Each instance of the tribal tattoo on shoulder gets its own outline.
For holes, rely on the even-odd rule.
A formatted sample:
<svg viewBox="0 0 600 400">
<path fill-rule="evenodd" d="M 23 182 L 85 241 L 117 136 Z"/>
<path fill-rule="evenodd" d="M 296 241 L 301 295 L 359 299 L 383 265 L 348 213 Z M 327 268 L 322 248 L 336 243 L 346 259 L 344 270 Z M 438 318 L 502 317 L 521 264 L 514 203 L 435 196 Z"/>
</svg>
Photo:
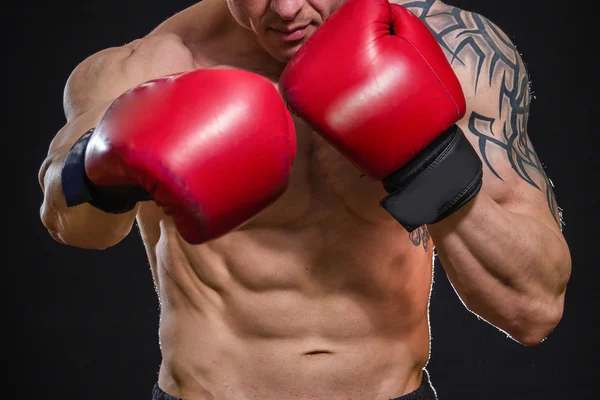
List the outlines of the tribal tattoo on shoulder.
<svg viewBox="0 0 600 400">
<path fill-rule="evenodd" d="M 450 6 L 433 0 L 409 0 L 400 4 L 414 12 L 428 27 L 446 53 L 452 65 L 467 66 L 473 70 L 473 90 L 494 85 L 500 88 L 497 100 L 498 114 L 494 116 L 472 112 L 467 116 L 469 133 L 477 137 L 477 144 L 484 163 L 497 178 L 504 179 L 494 166 L 490 154 L 494 149 L 504 151 L 513 170 L 526 182 L 533 187 L 545 193 L 548 206 L 561 230 L 564 224 L 562 210 L 558 207 L 554 192 L 554 187 L 536 153 L 528 136 L 527 129 L 531 98 L 530 81 L 525 65 L 516 47 L 506 35 L 494 24 L 482 15 Z"/>
</svg>

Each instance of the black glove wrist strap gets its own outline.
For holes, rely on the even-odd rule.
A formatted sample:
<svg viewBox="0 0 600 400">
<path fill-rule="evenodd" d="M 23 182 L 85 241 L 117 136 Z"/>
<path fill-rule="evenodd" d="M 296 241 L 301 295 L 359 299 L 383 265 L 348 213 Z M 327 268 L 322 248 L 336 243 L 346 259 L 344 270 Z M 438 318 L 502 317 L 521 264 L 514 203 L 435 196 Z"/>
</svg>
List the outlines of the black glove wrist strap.
<svg viewBox="0 0 600 400">
<path fill-rule="evenodd" d="M 152 196 L 138 186 L 131 185 L 111 186 L 105 186 L 97 185 L 90 181 L 85 171 L 85 156 L 87 147 L 95 128 L 92 128 L 80 138 L 75 143 L 69 151 L 64 161 L 61 173 L 62 190 L 68 207 L 73 207 L 84 203 L 88 203 L 96 208 L 108 213 L 119 214 L 125 213 L 132 210 L 136 205 L 138 201 L 151 200 Z"/>
<path fill-rule="evenodd" d="M 382 180 L 385 189 L 390 194 L 380 201 L 380 205 L 385 209 L 409 232 L 423 225 L 438 222 L 455 212 L 470 200 L 480 191 L 482 184 L 482 161 L 458 126 L 453 125 L 413 159 L 409 164 Z"/>
</svg>

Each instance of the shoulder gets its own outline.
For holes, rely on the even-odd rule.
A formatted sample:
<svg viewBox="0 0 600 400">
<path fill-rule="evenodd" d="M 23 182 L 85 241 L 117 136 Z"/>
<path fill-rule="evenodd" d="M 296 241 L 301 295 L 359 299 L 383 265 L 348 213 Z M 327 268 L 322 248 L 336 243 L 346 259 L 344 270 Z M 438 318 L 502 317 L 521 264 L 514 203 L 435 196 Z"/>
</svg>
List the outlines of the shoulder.
<svg viewBox="0 0 600 400">
<path fill-rule="evenodd" d="M 421 19 L 430 29 L 436 36 L 443 32 L 444 39 L 448 40 L 464 30 L 469 30 L 469 34 L 475 35 L 489 29 L 502 36 L 504 40 L 508 40 L 508 38 L 499 26 L 495 24 L 485 16 L 473 10 L 467 10 L 436 0 L 389 0 L 393 3 L 407 8 Z"/>
<path fill-rule="evenodd" d="M 192 55 L 179 36 L 171 33 L 159 33 L 138 39 L 124 45 L 103 49 L 92 54 L 79 63 L 71 72 L 66 82 L 63 97 L 65 113 L 68 119 L 75 117 L 91 107 L 99 101 L 114 99 L 129 89 L 145 81 L 172 73 L 180 72 L 194 67 Z"/>
<path fill-rule="evenodd" d="M 478 12 L 466 10 L 433 0 L 391 0 L 406 7 L 418 16 L 434 35 L 445 54 L 460 82 L 466 99 L 467 111 L 462 124 L 472 126 L 493 124 L 496 129 L 505 121 L 513 120 L 517 114 L 526 121 L 528 116 L 531 93 L 531 84 L 525 62 L 515 43 L 499 25 Z"/>
<path fill-rule="evenodd" d="M 434 0 L 393 0 L 393 2 L 408 8 L 420 18 L 436 38 L 446 55 L 461 83 L 468 103 L 476 98 L 484 98 L 504 90 L 515 90 L 515 85 L 528 86 L 528 76 L 523 59 L 514 42 L 505 31 L 487 17 L 474 11 L 465 10 Z"/>
</svg>

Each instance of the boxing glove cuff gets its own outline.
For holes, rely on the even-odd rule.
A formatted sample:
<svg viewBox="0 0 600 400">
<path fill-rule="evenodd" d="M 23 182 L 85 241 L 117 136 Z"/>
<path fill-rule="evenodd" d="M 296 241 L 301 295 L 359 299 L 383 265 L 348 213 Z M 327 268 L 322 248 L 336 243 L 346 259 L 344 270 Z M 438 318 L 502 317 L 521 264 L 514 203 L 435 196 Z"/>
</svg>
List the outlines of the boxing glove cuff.
<svg viewBox="0 0 600 400">
<path fill-rule="evenodd" d="M 80 204 L 87 203 L 105 212 L 115 214 L 121 214 L 130 211 L 134 208 L 138 201 L 151 200 L 153 197 L 140 187 L 133 185 L 122 185 L 113 187 L 97 185 L 90 181 L 85 170 L 85 156 L 87 147 L 95 128 L 92 128 L 75 142 L 69 151 L 64 161 L 61 173 L 62 190 L 68 207 L 72 207 Z"/>
<path fill-rule="evenodd" d="M 389 195 L 380 201 L 380 205 L 387 211 L 409 232 L 423 225 L 438 222 L 455 212 L 470 200 L 480 191 L 482 184 L 482 161 L 459 127 L 454 124 L 421 152 L 408 164 L 382 180 L 383 185 Z"/>
</svg>

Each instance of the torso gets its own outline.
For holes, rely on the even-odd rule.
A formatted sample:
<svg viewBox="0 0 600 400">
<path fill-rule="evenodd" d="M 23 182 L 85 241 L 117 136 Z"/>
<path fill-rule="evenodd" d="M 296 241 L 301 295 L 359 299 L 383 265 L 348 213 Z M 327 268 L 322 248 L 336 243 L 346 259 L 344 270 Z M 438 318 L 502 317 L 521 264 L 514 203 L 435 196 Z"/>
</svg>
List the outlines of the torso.
<svg viewBox="0 0 600 400">
<path fill-rule="evenodd" d="M 416 389 L 429 356 L 428 304 L 432 278 L 432 242 L 422 228 L 410 235 L 379 206 L 378 202 L 385 194 L 381 184 L 363 176 L 360 171 L 303 123 L 296 119 L 297 153 L 290 186 L 280 199 L 238 230 L 203 245 L 192 246 L 180 239 L 170 218 L 151 202 L 142 204 L 137 218 L 150 262 L 161 305 L 160 342 L 163 357 L 158 384 L 170 394 L 188 399 L 290 399 L 295 398 L 334 399 L 390 399 Z M 212 66 L 210 55 L 199 53 L 194 58 L 202 61 L 193 68 Z M 174 22 L 160 28 L 167 32 L 182 28 Z"/>
</svg>

